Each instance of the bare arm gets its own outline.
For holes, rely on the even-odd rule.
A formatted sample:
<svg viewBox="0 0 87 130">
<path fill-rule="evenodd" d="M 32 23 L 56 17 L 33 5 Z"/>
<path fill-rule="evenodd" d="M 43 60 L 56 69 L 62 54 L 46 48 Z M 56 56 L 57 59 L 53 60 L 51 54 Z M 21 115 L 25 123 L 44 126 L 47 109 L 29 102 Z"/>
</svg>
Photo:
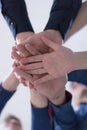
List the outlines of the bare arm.
<svg viewBox="0 0 87 130">
<path fill-rule="evenodd" d="M 11 72 L 8 77 L 4 80 L 3 79 L 2 85 L 5 90 L 12 92 L 16 90 L 19 84 L 19 82 L 17 78 L 16 77 L 13 72 Z"/>
<path fill-rule="evenodd" d="M 75 52 L 75 54 L 74 54 L 77 62 L 77 66 L 76 66 L 75 70 L 83 69 L 87 69 L 87 51 L 85 52 Z"/>
<path fill-rule="evenodd" d="M 71 28 L 68 33 L 65 40 L 66 40 L 71 37 L 74 33 L 78 32 L 80 29 L 86 25 L 87 25 L 87 1 L 83 3 L 80 9 L 76 18 L 71 27 Z"/>
</svg>

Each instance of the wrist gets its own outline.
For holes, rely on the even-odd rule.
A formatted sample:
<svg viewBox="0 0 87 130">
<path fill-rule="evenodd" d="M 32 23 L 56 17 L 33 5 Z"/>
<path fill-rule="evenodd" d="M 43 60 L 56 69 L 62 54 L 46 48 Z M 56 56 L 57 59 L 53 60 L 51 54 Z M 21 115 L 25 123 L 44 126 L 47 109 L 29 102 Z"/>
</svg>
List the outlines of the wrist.
<svg viewBox="0 0 87 130">
<path fill-rule="evenodd" d="M 4 88 L 6 90 L 11 92 L 16 91 L 17 87 L 18 87 L 19 83 L 18 79 L 16 77 L 13 72 L 2 82 L 3 89 Z"/>
<path fill-rule="evenodd" d="M 16 36 L 16 42 L 19 43 L 23 42 L 25 40 L 34 34 L 33 32 L 21 32 L 23 33 L 18 33 Z"/>
<path fill-rule="evenodd" d="M 65 103 L 66 102 L 66 98 L 65 91 L 60 95 L 62 96 L 59 96 L 49 99 L 51 103 L 53 103 L 55 105 L 61 105 Z"/>
<path fill-rule="evenodd" d="M 56 30 L 48 29 L 50 30 L 46 30 L 43 32 L 47 32 L 44 34 L 47 34 L 43 36 L 45 36 L 49 39 L 50 39 L 55 42 L 61 45 L 63 40 L 62 36 L 60 32 Z"/>
<path fill-rule="evenodd" d="M 58 99 L 54 100 L 50 100 L 51 103 L 57 106 L 59 106 L 65 104 L 71 100 L 72 96 L 68 91 L 64 91 L 66 92 L 62 93 L 62 97 L 61 95 Z"/>
<path fill-rule="evenodd" d="M 46 97 L 40 94 L 35 90 L 30 90 L 30 93 L 31 97 L 30 95 L 31 99 L 30 100 L 33 107 L 38 108 L 44 108 L 48 106 L 48 101 Z"/>
</svg>

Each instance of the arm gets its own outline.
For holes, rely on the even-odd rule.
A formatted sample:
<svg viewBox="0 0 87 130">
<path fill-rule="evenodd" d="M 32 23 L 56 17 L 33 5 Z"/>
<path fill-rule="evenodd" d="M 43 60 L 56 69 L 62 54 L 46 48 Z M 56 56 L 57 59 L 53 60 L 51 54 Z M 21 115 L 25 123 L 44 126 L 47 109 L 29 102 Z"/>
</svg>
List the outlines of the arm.
<svg viewBox="0 0 87 130">
<path fill-rule="evenodd" d="M 49 104 L 52 109 L 54 117 L 55 127 L 55 128 L 59 127 L 57 126 L 58 124 L 61 129 L 62 130 L 77 130 L 76 124 L 77 126 L 76 116 L 71 105 L 71 96 L 67 91 L 66 93 L 66 100 L 64 101 L 62 100 L 61 104 L 57 103 L 59 104 L 56 103 L 55 105 L 55 102 Z"/>
<path fill-rule="evenodd" d="M 77 64 L 76 68 L 73 70 L 86 69 L 87 69 L 87 51 L 83 52 L 75 52 L 74 55 L 76 59 L 77 63 Z"/>
<path fill-rule="evenodd" d="M 78 66 L 77 64 L 78 68 L 77 69 L 86 69 L 84 70 L 80 70 L 72 72 L 68 74 L 68 80 L 70 81 L 74 81 L 82 83 L 86 85 L 87 85 L 87 61 L 86 63 L 87 59 L 87 57 L 86 59 L 87 54 L 86 54 L 87 52 L 76 52 L 75 55 L 76 58 L 78 62 Z M 66 37 L 66 40 L 76 32 L 80 30 L 83 26 L 85 26 L 86 23 L 87 25 L 87 16 L 86 18 L 87 10 L 87 1 L 83 3 L 75 20 L 74 23 L 73 23 L 71 28 Z M 76 68 L 74 69 L 75 71 L 76 69 Z"/>
<path fill-rule="evenodd" d="M 87 115 L 87 103 L 81 103 L 78 110 L 76 111 L 75 111 L 78 117 L 79 116 L 83 116 Z"/>
<path fill-rule="evenodd" d="M 19 82 L 13 73 L 12 71 L 7 78 L 0 84 L 0 114 L 3 108 L 6 104 L 7 102 L 12 96 L 15 92 L 18 86 Z"/>
<path fill-rule="evenodd" d="M 72 22 L 76 15 L 81 5 L 81 0 L 74 1 L 72 0 L 54 0 L 54 2 L 51 10 L 49 19 L 47 24 L 45 28 L 45 30 L 49 30 L 47 29 L 51 30 L 50 29 L 59 31 L 62 35 L 64 39 L 64 37 L 65 35 L 71 22 Z"/>
<path fill-rule="evenodd" d="M 42 95 L 35 90 L 30 90 L 31 100 L 32 105 L 31 106 L 31 112 L 32 120 L 31 118 L 32 121 L 31 130 L 51 130 L 50 119 L 50 118 L 48 114 L 48 101 L 45 96 Z"/>
<path fill-rule="evenodd" d="M 57 78 L 53 80 L 48 81 L 42 84 L 41 83 L 35 86 L 36 90 L 40 93 L 38 94 L 43 94 L 45 96 L 54 104 L 59 106 L 58 109 L 59 112 L 59 109 L 61 105 L 61 104 L 65 103 L 65 90 L 66 78 L 64 77 L 60 78 Z M 76 130 L 74 129 L 76 124 L 75 124 L 76 122 L 75 121 L 74 112 L 72 112 L 71 105 L 67 110 L 67 107 L 66 107 L 67 105 L 64 105 L 63 110 L 61 106 L 60 116 L 58 119 L 57 125 L 64 129 L 65 130 L 65 128 L 67 129 L 68 127 L 68 130 L 70 130 L 71 127 L 71 130 Z M 37 125 L 38 124 L 40 124 L 40 120 L 42 120 L 44 122 L 46 120 L 45 117 L 47 118 L 45 115 L 44 120 L 44 121 L 38 116 L 37 118 L 37 113 L 38 113 L 36 110 L 36 114 L 33 111 L 32 115 L 34 114 L 32 122 L 32 126 L 34 130 L 36 128 L 39 126 Z M 21 72 L 21 69 L 17 70 L 19 69 L 13 71 L 16 71 L 17 74 L 22 77 L 28 81 L 29 80 L 28 76 L 29 78 L 29 74 L 27 75 L 23 72 L 23 69 Z M 37 99 L 39 98 L 33 97 L 32 105 L 33 103 L 34 105 L 34 106 L 38 107 L 37 104 L 39 100 Z M 68 116 L 66 121 L 66 117 L 68 113 L 68 110 L 71 110 L 70 112 L 71 116 Z M 61 113 L 64 111 L 63 115 L 65 113 L 66 116 L 63 117 L 65 118 L 61 118 L 61 114 L 63 116 Z M 69 121 L 69 125 L 67 125 L 68 123 Z M 37 124 L 34 122 L 36 121 Z M 56 108 L 55 112 L 57 110 Z M 39 110 L 38 110 L 39 112 L 41 111 Z M 35 124 L 36 125 L 36 126 L 33 125 Z M 57 98 L 58 100 L 55 99 Z M 71 117 L 72 115 L 72 119 Z M 39 121 L 38 119 L 39 117 Z M 26 78 L 27 77 L 27 80 Z M 65 109 L 66 108 L 66 111 Z M 69 119 L 71 120 L 68 120 Z"/>
<path fill-rule="evenodd" d="M 71 37 L 71 36 L 77 32 L 83 27 L 87 24 L 87 16 L 86 18 L 87 12 L 87 1 L 83 3 L 79 11 L 77 16 L 72 25 L 66 37 L 66 40 Z M 84 14 L 84 15 L 83 16 L 83 14 Z"/>
<path fill-rule="evenodd" d="M 2 13 L 10 28 L 12 32 L 14 37 L 16 37 L 16 35 L 22 32 L 29 32 L 27 31 L 33 32 L 33 28 L 32 27 L 29 19 L 28 16 L 25 3 L 24 0 L 1 0 L 1 7 Z"/>
<path fill-rule="evenodd" d="M 71 84 L 72 86 L 71 92 L 73 96 L 72 99 L 72 106 L 74 110 L 78 116 L 83 116 L 87 114 L 87 89 L 85 85 L 78 83 L 74 83 L 74 82 Z M 77 93 L 78 91 L 78 95 Z"/>
</svg>

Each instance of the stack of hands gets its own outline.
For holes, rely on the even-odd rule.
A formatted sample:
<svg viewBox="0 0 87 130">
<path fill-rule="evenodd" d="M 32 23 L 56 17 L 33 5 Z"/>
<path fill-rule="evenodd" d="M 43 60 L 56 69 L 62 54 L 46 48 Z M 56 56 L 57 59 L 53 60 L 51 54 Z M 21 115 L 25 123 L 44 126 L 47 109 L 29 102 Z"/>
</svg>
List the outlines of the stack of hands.
<svg viewBox="0 0 87 130">
<path fill-rule="evenodd" d="M 37 34 L 32 33 L 28 32 L 21 34 L 18 35 L 17 39 L 17 43 L 12 49 L 12 54 L 11 52 L 12 57 L 15 61 L 16 65 L 15 64 L 13 65 L 14 69 L 14 71 L 18 76 L 23 84 L 26 80 L 26 83 L 25 84 L 30 82 L 32 85 L 36 86 L 41 83 L 57 78 L 60 78 L 64 76 L 68 73 L 72 71 L 76 66 L 76 60 L 73 53 L 70 49 L 67 48 L 62 46 L 62 38 L 59 32 L 57 31 L 52 30 L 48 30 Z M 23 39 L 22 41 L 22 37 L 23 35 Z M 31 84 L 30 87 L 32 87 Z"/>
</svg>

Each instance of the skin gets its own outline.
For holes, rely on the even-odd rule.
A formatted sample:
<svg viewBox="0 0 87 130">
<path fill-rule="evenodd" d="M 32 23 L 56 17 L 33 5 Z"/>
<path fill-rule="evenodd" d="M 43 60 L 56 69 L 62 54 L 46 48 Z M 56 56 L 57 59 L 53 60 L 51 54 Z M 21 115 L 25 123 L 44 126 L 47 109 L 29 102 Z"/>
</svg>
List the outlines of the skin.
<svg viewBox="0 0 87 130">
<path fill-rule="evenodd" d="M 42 32 L 41 33 L 35 34 L 31 37 L 29 37 L 26 41 L 25 43 L 25 41 L 20 43 L 20 44 L 15 47 L 15 49 L 13 46 L 12 53 L 12 58 L 13 58 L 18 61 L 20 61 L 22 55 L 24 57 L 37 54 L 44 53 L 48 51 L 50 51 L 48 47 L 44 45 L 40 38 L 42 36 L 46 36 L 50 38 L 55 41 L 58 41 L 59 44 L 63 43 L 62 42 L 62 38 L 59 32 L 57 31 L 51 30 L 47 30 Z M 28 43 L 29 49 L 30 50 L 26 50 L 24 46 L 25 45 L 27 45 Z M 20 52 L 20 55 L 17 55 L 17 51 Z M 33 75 L 33 78 L 36 79 L 36 75 Z M 42 75 L 40 76 L 37 75 L 37 77 L 40 77 L 38 78 L 42 77 Z M 30 79 L 31 77 L 30 76 L 26 77 Z M 29 46 L 30 44 L 30 42 L 32 46 L 31 47 Z M 22 79 L 24 78 L 22 77 L 21 77 Z M 27 54 L 28 51 L 28 56 Z M 30 53 L 31 51 L 31 55 Z"/>
<path fill-rule="evenodd" d="M 49 80 L 50 80 L 61 77 L 70 72 L 74 70 L 85 69 L 87 69 L 87 52 L 80 52 L 74 53 L 69 49 L 65 47 L 61 46 L 54 42 L 44 37 L 42 37 L 42 40 L 44 44 L 50 47 L 51 51 L 50 53 L 42 54 L 41 56 L 41 54 L 34 56 L 23 58 L 21 58 L 18 54 L 14 52 L 13 54 L 14 58 L 19 60 L 21 65 L 14 70 L 15 71 L 24 71 L 25 74 L 22 75 L 24 75 L 23 78 L 25 78 L 27 80 L 28 78 L 31 80 L 34 85 L 45 82 Z M 36 79 L 32 77 L 29 78 L 29 75 L 29 74 L 36 75 L 38 75 L 38 79 L 37 77 Z M 27 45 L 26 48 L 29 52 L 29 45 Z"/>
<path fill-rule="evenodd" d="M 60 33 L 58 32 L 60 31 L 51 30 L 47 30 L 36 34 L 34 33 L 29 32 L 29 35 L 28 32 L 21 33 L 17 35 L 16 39 L 18 40 L 15 40 L 20 42 L 16 42 L 19 44 L 16 46 L 16 48 L 20 53 L 22 55 L 25 57 L 27 56 L 34 55 L 42 53 L 42 54 L 48 52 L 49 52 L 49 48 L 43 44 L 42 40 L 41 39 L 42 36 L 45 36 L 50 39 L 54 41 L 55 42 L 59 42 L 57 43 L 62 44 L 62 38 Z M 25 44 L 26 46 L 27 44 L 31 46 L 29 46 L 30 48 L 28 52 L 25 48 Z M 33 52 L 32 50 L 33 48 Z"/>
<path fill-rule="evenodd" d="M 87 89 L 85 85 L 78 83 L 72 83 L 71 86 L 71 90 L 70 91 L 73 96 L 72 101 L 72 105 L 75 111 L 79 109 L 80 103 L 87 103 Z M 77 93 L 78 93 L 78 94 L 77 95 Z"/>
<path fill-rule="evenodd" d="M 47 31 L 42 32 L 34 35 L 26 40 L 26 43 L 24 40 L 25 48 L 22 47 L 24 46 L 18 45 L 16 49 L 25 57 L 26 57 L 26 53 L 24 53 L 24 50 L 26 50 L 28 54 L 35 55 L 35 57 L 31 57 L 23 59 L 20 63 L 23 65 L 19 68 L 21 72 L 21 69 L 25 71 L 24 74 L 26 71 L 28 72 L 25 74 L 26 80 L 29 78 L 34 84 L 42 83 L 48 80 L 51 80 L 55 78 L 61 77 L 70 72 L 74 70 L 83 69 L 87 69 L 87 52 L 76 52 L 74 53 L 69 49 L 62 46 L 61 47 L 57 46 L 62 44 L 62 38 L 59 32 L 51 30 L 47 30 Z M 76 32 L 84 26 L 87 22 L 86 18 L 84 17 L 83 19 L 83 12 L 86 16 L 87 12 L 87 2 L 85 2 L 82 6 L 77 16 L 75 21 L 72 26 L 68 34 L 66 39 L 67 39 Z M 12 56 L 19 61 L 22 58 L 19 56 L 17 56 L 16 51 L 12 51 Z M 33 75 L 33 80 L 32 77 L 28 75 L 31 74 Z M 25 65 L 28 63 L 33 63 L 29 65 Z M 79 25 L 78 22 L 78 21 L 80 21 Z M 38 78 L 36 78 L 36 75 L 37 75 Z M 42 37 L 45 36 L 45 38 Z M 50 39 L 45 39 L 48 38 Z M 31 62 L 33 61 L 34 63 Z M 34 77 L 35 75 L 35 79 Z M 56 41 L 58 42 L 55 42 Z M 59 45 L 56 45 L 57 44 Z M 43 54 L 44 53 L 46 54 Z M 36 82 L 35 80 L 36 79 Z"/>
<path fill-rule="evenodd" d="M 52 52 L 41 55 L 39 53 L 39 55 L 26 58 L 25 58 L 21 60 L 20 61 L 21 65 L 22 64 L 19 68 L 25 71 L 27 71 L 27 75 L 30 74 L 35 74 L 33 75 L 37 74 L 39 75 L 42 74 L 46 75 L 44 76 L 38 80 L 34 81 L 35 85 L 46 81 L 49 80 L 50 80 L 64 76 L 65 74 L 71 72 L 76 66 L 76 60 L 74 56 L 72 51 L 69 49 L 61 46 L 56 43 L 55 43 L 48 39 L 43 37 L 42 39 L 43 43 L 49 47 L 50 47 L 51 50 L 54 50 Z M 28 45 L 27 48 L 28 49 L 29 49 Z"/>
<path fill-rule="evenodd" d="M 59 103 L 60 105 L 64 100 L 65 102 L 65 88 L 66 80 L 65 76 L 58 79 L 58 78 L 53 80 L 47 81 L 48 82 L 42 84 L 38 84 L 34 86 L 32 81 L 29 85 L 30 80 L 31 82 L 31 77 L 30 75 L 26 75 L 26 73 L 22 72 L 24 71 L 18 70 L 17 71 L 15 70 L 15 72 L 18 73 L 16 74 L 22 77 L 22 79 L 25 79 L 25 76 L 27 77 L 26 82 L 27 82 L 27 86 L 29 86 L 31 88 L 36 88 L 34 89 L 38 92 L 37 93 L 41 94 L 40 96 L 44 95 L 45 97 L 46 98 L 55 103 L 55 104 Z M 21 49 L 19 44 L 17 47 L 18 48 L 13 47 L 12 54 L 13 58 L 17 60 L 16 61 L 19 63 L 17 64 L 22 64 L 20 63 L 21 57 L 22 59 L 25 54 L 26 56 L 26 52 L 22 50 L 22 47 Z M 37 38 L 38 35 L 39 37 L 40 39 L 40 35 L 41 36 L 46 35 L 50 37 L 51 34 L 51 38 L 54 38 L 55 35 L 55 38 L 57 40 L 59 40 L 59 44 L 61 44 L 62 40 L 60 33 L 56 31 L 57 32 L 54 32 L 51 30 L 48 31 L 46 31 L 41 34 L 42 33 L 36 34 L 35 38 L 38 39 L 38 36 Z M 20 50 L 21 55 L 19 55 L 16 53 L 15 52 Z M 33 78 L 36 79 L 39 77 L 36 75 L 34 75 Z M 33 89 L 31 89 L 30 92 L 33 93 L 31 92 L 35 90 Z M 19 66 L 17 68 L 17 65 L 14 69 L 17 69 L 18 69 Z M 34 101 L 33 99 L 34 102 L 36 98 L 33 97 Z M 43 46 L 43 44 L 44 46 L 43 41 L 41 46 Z M 38 40 L 38 41 L 42 41 L 41 40 L 42 39 Z M 59 90 L 60 92 L 58 96 L 58 94 Z M 37 46 L 38 48 L 39 50 L 39 46 Z M 49 90 L 50 88 L 50 92 L 49 94 Z M 54 33 L 56 34 L 54 35 L 53 35 Z M 28 52 L 30 51 L 28 50 L 27 50 Z M 56 89 L 57 87 L 58 89 L 58 90 Z M 36 51 L 35 53 L 37 53 Z M 41 53 L 40 51 L 39 53 Z M 54 94 L 53 92 L 54 90 Z M 31 39 L 32 41 L 32 38 Z M 35 44 L 36 46 L 36 43 Z M 61 96 L 62 95 L 64 96 Z"/>
<path fill-rule="evenodd" d="M 22 130 L 22 127 L 18 121 L 14 119 L 10 119 L 10 120 L 4 122 L 4 126 L 5 128 L 2 129 L 13 130 Z"/>
<path fill-rule="evenodd" d="M 55 33 L 54 32 L 54 30 L 49 30 L 47 31 L 46 31 L 36 34 L 31 37 L 30 37 L 25 41 L 20 43 L 22 44 L 17 46 L 16 46 L 15 50 L 19 51 L 21 55 L 17 55 L 17 52 L 13 50 L 12 53 L 13 58 L 19 61 L 21 60 L 21 58 L 28 56 L 26 53 L 23 52 L 26 51 L 30 52 L 30 53 L 28 53 L 30 57 L 30 54 L 31 53 L 31 55 L 35 55 L 43 53 L 42 54 L 49 52 L 53 51 L 52 50 L 52 47 L 51 50 L 47 47 L 43 45 L 43 42 L 41 41 L 41 37 L 45 36 L 49 39 L 50 39 L 55 42 L 57 41 L 60 45 L 61 45 L 62 41 L 62 38 L 60 34 L 61 39 L 60 40 L 56 38 L 59 37 L 58 36 L 58 33 L 56 30 Z M 40 78 L 44 75 L 41 75 L 41 77 L 36 75 L 36 74 L 32 76 L 28 74 L 28 71 L 27 74 L 24 70 L 23 72 L 23 67 L 21 70 L 19 67 L 18 65 L 18 67 L 14 69 L 17 74 L 24 79 L 26 79 L 27 83 L 29 81 L 33 84 L 34 81 L 40 77 Z M 38 89 L 39 87 L 39 83 L 37 86 L 33 86 L 37 88 L 36 91 L 37 89 L 39 93 L 40 89 Z M 29 45 L 29 49 L 28 50 L 24 48 L 27 48 L 27 44 L 30 43 Z M 19 62 L 20 65 L 23 63 Z M 22 45 L 25 44 L 24 47 Z M 55 38 L 55 36 L 56 36 L 58 37 Z M 54 41 L 56 39 L 57 39 L 58 40 Z M 57 34 L 57 35 L 54 35 L 55 34 Z M 34 85 L 29 85 L 32 86 Z M 53 34 L 52 36 L 51 34 L 52 34 Z M 33 77 L 33 81 L 32 79 Z M 58 41 L 59 40 L 59 43 Z"/>
<path fill-rule="evenodd" d="M 8 77 L 3 80 L 2 85 L 4 89 L 11 92 L 16 91 L 17 88 L 19 84 L 19 81 L 16 77 L 12 71 L 8 76 Z"/>
</svg>

